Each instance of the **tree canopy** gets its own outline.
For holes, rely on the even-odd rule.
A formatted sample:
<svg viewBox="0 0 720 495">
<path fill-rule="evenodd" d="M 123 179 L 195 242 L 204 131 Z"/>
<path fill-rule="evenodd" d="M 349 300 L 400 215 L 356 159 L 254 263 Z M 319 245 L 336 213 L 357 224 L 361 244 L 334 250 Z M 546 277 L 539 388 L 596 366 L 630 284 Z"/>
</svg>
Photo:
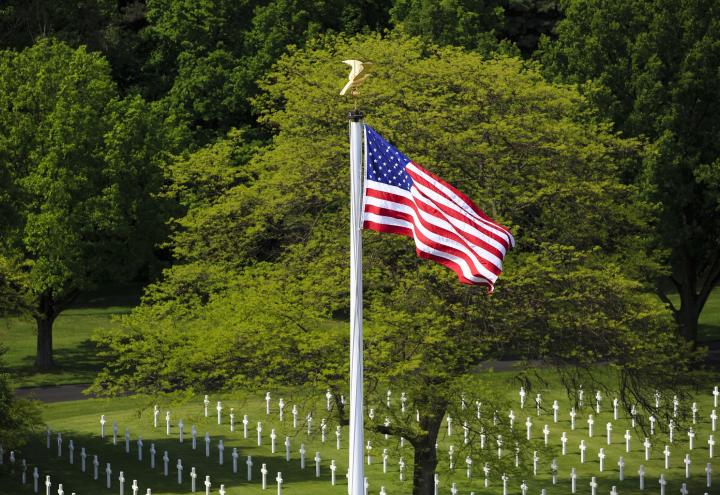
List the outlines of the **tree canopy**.
<svg viewBox="0 0 720 495">
<path fill-rule="evenodd" d="M 162 238 L 164 215 L 162 202 L 152 195 L 160 190 L 162 176 L 158 161 L 173 145 L 163 134 L 164 122 L 140 97 L 119 98 L 106 60 L 82 48 L 73 49 L 61 42 L 46 40 L 20 52 L 0 51 L 0 106 L 6 109 L 0 117 L 0 163 L 3 185 L 0 208 L 5 213 L 0 220 L 0 253 L 3 287 L 16 294 L 17 308 L 33 316 L 38 324 L 38 367 L 52 367 L 52 322 L 79 291 L 91 287 L 98 281 L 121 280 L 151 268 L 155 246 Z"/>
<path fill-rule="evenodd" d="M 512 229 L 519 241 L 492 298 L 480 289 L 460 285 L 449 270 L 417 258 L 408 239 L 365 232 L 366 371 L 371 385 L 391 380 L 406 390 L 422 418 L 420 427 L 401 422 L 389 432 L 403 436 L 415 446 L 415 493 L 429 493 L 436 461 L 434 447 L 436 431 L 460 387 L 482 360 L 504 356 L 545 359 L 572 380 L 603 359 L 619 369 L 624 400 L 643 400 L 650 383 L 672 387 L 684 381 L 687 361 L 661 303 L 644 289 L 660 266 L 644 232 L 653 207 L 641 199 L 635 186 L 621 182 L 621 171 L 640 159 L 639 142 L 618 138 L 573 87 L 547 83 L 534 65 L 509 57 L 486 59 L 475 53 L 426 44 L 415 38 L 370 36 L 350 38 L 333 37 L 284 57 L 261 83 L 262 93 L 254 102 L 263 122 L 277 132 L 271 143 L 244 163 L 241 146 L 230 139 L 191 156 L 189 163 L 225 173 L 211 175 L 221 194 L 207 195 L 205 185 L 186 181 L 181 193 L 194 202 L 174 238 L 177 257 L 183 260 L 146 294 L 146 303 L 125 321 L 125 330 L 98 337 L 108 365 L 95 382 L 95 392 L 112 393 L 133 390 L 153 393 L 199 387 L 205 390 L 246 384 L 289 383 L 341 390 L 345 387 L 348 301 L 348 181 L 344 105 L 336 96 L 344 75 L 341 58 L 386 60 L 363 90 L 361 106 L 369 109 L 368 122 L 409 156 L 463 190 L 492 216 Z M 195 168 L 182 162 L 177 172 Z"/>
<path fill-rule="evenodd" d="M 625 178 L 639 184 L 649 200 L 660 204 L 654 224 L 658 245 L 669 250 L 670 273 L 658 285 L 659 294 L 671 308 L 684 336 L 693 342 L 697 339 L 698 319 L 711 290 L 720 282 L 720 223 L 718 195 L 720 121 L 717 117 L 720 107 L 720 8 L 716 2 L 704 0 L 677 2 L 666 0 L 640 1 L 591 1 L 569 1 L 565 10 L 566 18 L 557 25 L 557 41 L 544 40 L 541 57 L 547 72 L 562 80 L 582 84 L 589 98 L 625 135 L 643 137 L 650 142 L 641 165 L 624 170 Z M 672 292 L 681 296 L 677 307 L 670 299 Z"/>
</svg>

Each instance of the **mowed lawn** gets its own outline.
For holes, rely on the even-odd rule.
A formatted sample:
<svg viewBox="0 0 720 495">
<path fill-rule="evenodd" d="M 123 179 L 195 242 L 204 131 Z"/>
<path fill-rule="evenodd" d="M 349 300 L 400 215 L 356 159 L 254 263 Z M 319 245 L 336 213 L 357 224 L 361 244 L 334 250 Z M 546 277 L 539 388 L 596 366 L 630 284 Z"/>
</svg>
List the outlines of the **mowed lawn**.
<svg viewBox="0 0 720 495">
<path fill-rule="evenodd" d="M 36 352 L 36 327 L 33 319 L 16 317 L 0 318 L 0 343 L 8 349 L 3 359 L 16 387 L 53 386 L 53 385 L 90 383 L 102 365 L 90 340 L 91 335 L 98 329 L 118 326 L 111 317 L 130 312 L 132 307 L 138 302 L 139 287 L 108 288 L 108 289 L 80 297 L 73 307 L 61 313 L 55 323 L 53 333 L 54 357 L 57 368 L 51 372 L 37 372 L 34 364 Z"/>
<path fill-rule="evenodd" d="M 17 387 L 50 386 L 54 385 L 90 383 L 102 365 L 90 340 L 92 333 L 98 329 L 117 326 L 112 317 L 120 314 L 129 313 L 138 300 L 139 287 L 124 287 L 120 288 L 108 288 L 100 292 L 83 297 L 70 309 L 62 313 L 55 323 L 54 332 L 54 344 L 57 367 L 52 373 L 38 373 L 34 367 L 36 347 L 36 334 L 34 322 L 28 319 L 14 318 L 0 318 L 0 342 L 9 348 L 4 360 Z M 700 327 L 699 338 L 701 342 L 720 341 L 720 288 L 716 288 L 708 300 L 700 319 Z"/>
<path fill-rule="evenodd" d="M 53 430 L 49 450 L 43 430 L 16 456 L 27 460 L 30 474 L 36 465 L 44 481 L 46 475 L 51 476 L 53 495 L 61 482 L 66 493 L 109 495 L 119 493 L 117 478 L 121 469 L 126 477 L 125 493 L 131 493 L 130 484 L 137 479 L 143 495 L 149 487 L 154 495 L 175 495 L 190 493 L 190 467 L 196 467 L 198 493 L 206 493 L 202 483 L 209 474 L 214 495 L 223 483 L 228 495 L 277 493 L 275 478 L 282 471 L 284 494 L 346 494 L 347 447 L 348 429 L 343 426 L 341 450 L 336 449 L 335 422 L 325 408 L 324 397 L 310 401 L 303 390 L 272 390 L 271 414 L 266 416 L 263 390 L 210 396 L 209 418 L 203 415 L 202 395 L 175 402 L 159 399 L 159 427 L 153 428 L 152 399 L 132 397 L 51 404 L 44 407 L 44 419 Z M 666 494 L 677 494 L 685 481 L 691 494 L 714 493 L 705 487 L 705 466 L 709 459 L 707 440 L 711 432 L 709 415 L 712 408 L 712 383 L 704 384 L 694 399 L 699 404 L 698 424 L 687 423 L 676 431 L 668 470 L 664 468 L 663 450 L 668 441 L 666 423 L 652 437 L 651 460 L 644 461 L 643 432 L 632 430 L 628 416 L 622 411 L 618 420 L 613 420 L 612 394 L 603 398 L 601 414 L 594 413 L 594 391 L 588 390 L 574 430 L 570 430 L 569 402 L 554 376 L 544 369 L 546 385 L 531 391 L 524 410 L 520 410 L 514 373 L 481 373 L 478 378 L 496 391 L 503 390 L 516 415 L 516 428 L 524 433 L 526 417 L 531 417 L 533 441 L 542 442 L 544 424 L 550 428 L 549 442 L 554 450 L 540 455 L 537 477 L 532 474 L 531 451 L 522 452 L 525 473 L 509 473 L 508 494 L 519 494 L 521 481 L 526 480 L 529 494 L 538 495 L 544 487 L 549 495 L 570 495 L 570 469 L 577 469 L 577 494 L 590 494 L 591 476 L 597 477 L 598 494 L 607 494 L 614 485 L 620 495 L 659 493 L 658 477 L 663 472 L 667 481 Z M 481 423 L 475 419 L 474 401 L 484 398 L 480 387 L 471 387 L 466 394 L 468 406 L 464 413 L 456 410 L 452 437 L 443 424 L 438 442 L 440 493 L 449 495 L 452 483 L 456 483 L 459 494 L 502 493 L 502 473 L 493 468 L 497 450 L 492 428 L 492 412 L 484 408 Z M 372 495 L 378 494 L 382 485 L 389 495 L 411 494 L 412 448 L 407 442 L 401 449 L 397 438 L 368 433 L 365 438 L 372 442 L 372 464 L 365 467 Z M 0 484 L 0 495 L 32 493 L 32 485 L 21 486 L 18 469 Z M 380 401 L 371 404 L 379 418 L 399 413 L 399 390 L 394 390 L 390 412 Z M 268 469 L 268 490 L 261 490 L 259 467 L 265 463 Z M 638 469 L 642 463 L 647 473 L 645 492 L 639 490 Z M 464 446 L 462 422 L 468 420 L 472 450 Z M 398 462 L 401 455 L 407 464 L 407 481 L 400 482 Z M 489 438 L 484 450 L 479 448 L 479 426 L 484 425 Z M 97 454 L 100 465 L 98 481 L 92 480 L 92 456 Z M 558 485 L 552 485 L 550 465 L 553 458 L 558 462 Z M 334 459 L 337 465 L 337 486 L 331 486 L 329 464 Z M 534 396 L 542 392 L 543 410 L 540 416 L 535 415 Z M 632 431 L 631 452 L 626 454 L 623 434 L 627 428 Z M 282 396 L 287 404 L 283 423 L 278 418 L 278 399 Z M 220 398 L 224 404 L 222 424 L 217 424 L 215 405 Z M 465 456 L 473 457 L 473 479 L 466 478 Z M 105 468 L 108 461 L 112 468 L 112 488 L 105 488 Z M 484 487 L 482 466 L 487 461 L 491 468 L 488 488 Z M 80 447 L 88 452 L 86 473 L 80 471 Z M 314 455 L 321 452 L 321 478 L 315 478 Z M 246 456 L 253 456 L 253 480 L 247 481 Z M 558 400 L 560 407 L 558 424 L 553 422 L 551 401 Z M 327 442 L 321 442 L 320 420 L 328 419 Z M 225 441 L 224 466 L 219 466 L 218 439 Z M 71 438 L 76 446 L 74 464 L 69 465 L 68 444 Z M 302 443 L 306 449 L 306 468 L 301 470 L 298 452 Z M 291 438 L 291 461 L 285 461 L 284 437 Z M 587 443 L 586 462 L 580 463 L 579 449 L 580 439 Z M 197 449 L 191 449 L 191 425 L 198 427 Z M 238 473 L 232 473 L 232 448 L 238 448 Z M 184 467 L 182 485 L 177 483 L 176 465 L 180 458 Z M 595 417 L 594 435 L 590 438 L 586 419 L 592 412 Z M 277 452 L 271 453 L 270 429 L 277 430 Z M 168 476 L 163 476 L 162 457 L 166 450 L 170 459 Z M 560 437 L 564 431 L 569 438 L 566 455 L 561 454 Z M 689 449 L 687 429 L 691 425 L 696 433 L 693 450 Z M 691 454 L 690 479 L 685 478 L 684 454 Z M 388 473 L 382 473 L 382 449 L 388 449 Z M 291 410 L 294 403 L 299 407 L 298 427 L 294 429 Z M 243 438 L 242 415 L 248 414 L 249 438 Z M 613 423 L 612 443 L 608 447 L 604 425 Z M 621 455 L 625 462 L 625 480 L 620 482 L 618 462 Z M 125 453 L 124 432 L 127 427 L 131 437 L 130 454 Z M 606 450 L 604 472 L 599 472 L 599 448 Z M 455 469 L 449 470 L 449 445 L 455 448 Z M 184 443 L 178 441 L 178 423 L 181 418 L 185 426 Z M 150 443 L 157 449 L 155 469 L 150 467 Z M 112 445 L 112 424 L 118 421 L 118 445 Z M 211 436 L 210 457 L 205 457 L 204 433 Z M 235 432 L 230 431 L 228 415 L 232 406 L 235 412 Z M 143 437 L 143 461 L 138 461 L 137 436 Z M 262 446 L 257 446 L 257 421 L 263 423 Z M 105 438 L 100 438 L 100 414 L 106 414 Z M 165 432 L 165 411 L 171 412 L 171 434 Z M 505 445 L 503 455 L 507 459 L 514 457 L 514 445 Z M 57 430 L 63 435 L 62 456 L 57 455 Z M 714 464 L 714 484 L 720 484 L 720 465 Z M 689 414 L 690 401 L 681 404 L 680 415 Z M 507 423 L 508 410 L 498 411 L 498 420 Z M 312 431 L 307 433 L 307 413 L 313 414 Z M 413 422 L 414 410 L 408 406 L 406 420 Z M 665 405 L 672 397 L 662 398 Z"/>
</svg>

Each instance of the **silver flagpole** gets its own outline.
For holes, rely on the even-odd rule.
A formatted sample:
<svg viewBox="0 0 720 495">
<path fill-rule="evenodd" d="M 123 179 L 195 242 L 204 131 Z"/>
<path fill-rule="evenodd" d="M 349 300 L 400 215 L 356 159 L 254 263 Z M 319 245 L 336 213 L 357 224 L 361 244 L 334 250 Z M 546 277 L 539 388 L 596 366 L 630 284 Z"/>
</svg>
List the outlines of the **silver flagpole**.
<svg viewBox="0 0 720 495">
<path fill-rule="evenodd" d="M 349 495 L 364 495 L 364 476 L 363 377 L 363 299 L 362 276 L 362 240 L 361 236 L 362 220 L 362 162 L 363 112 L 354 111 L 349 114 L 350 140 L 351 209 L 350 222 L 350 248 L 351 252 L 350 267 L 350 397 L 349 481 L 348 490 Z"/>
</svg>

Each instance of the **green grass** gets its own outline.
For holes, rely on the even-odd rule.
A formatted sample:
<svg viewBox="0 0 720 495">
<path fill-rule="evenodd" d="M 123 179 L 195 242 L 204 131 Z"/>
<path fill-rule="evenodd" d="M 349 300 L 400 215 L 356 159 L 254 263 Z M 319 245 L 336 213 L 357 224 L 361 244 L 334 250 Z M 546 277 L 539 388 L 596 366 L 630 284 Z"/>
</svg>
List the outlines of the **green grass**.
<svg viewBox="0 0 720 495">
<path fill-rule="evenodd" d="M 189 467 L 196 466 L 199 487 L 206 474 L 211 476 L 213 495 L 223 483 L 229 495 L 276 493 L 274 478 L 278 470 L 283 473 L 285 494 L 345 495 L 346 491 L 347 428 L 343 428 L 342 450 L 335 449 L 334 423 L 329 423 L 327 443 L 320 443 L 319 422 L 326 414 L 323 399 L 313 404 L 307 403 L 302 390 L 273 391 L 272 416 L 265 416 L 263 393 L 239 393 L 211 397 L 210 418 L 203 417 L 201 397 L 183 403 L 159 402 L 161 413 L 157 430 L 152 425 L 152 400 L 134 397 L 51 404 L 44 407 L 44 418 L 54 431 L 62 431 L 64 440 L 63 457 L 57 458 L 56 438 L 53 433 L 50 450 L 46 449 L 44 433 L 40 433 L 17 457 L 27 459 L 30 467 L 38 466 L 43 477 L 50 474 L 55 492 L 60 481 L 67 493 L 107 495 L 117 493 L 117 475 L 122 468 L 127 479 L 126 494 L 133 479 L 138 479 L 142 495 L 149 486 L 155 495 L 169 495 L 189 493 Z M 527 480 L 530 494 L 539 494 L 543 487 L 551 494 L 570 494 L 569 471 L 576 467 L 578 493 L 589 493 L 590 476 L 596 476 L 599 484 L 598 494 L 607 494 L 613 484 L 622 495 L 640 494 L 637 472 L 640 463 L 646 467 L 646 493 L 659 493 L 658 476 L 664 472 L 668 482 L 666 494 L 679 493 L 681 482 L 687 482 L 691 494 L 706 493 L 704 468 L 708 455 L 709 414 L 712 407 L 711 384 L 706 385 L 697 399 L 700 411 L 694 450 L 689 451 L 686 430 L 678 431 L 671 452 L 671 468 L 665 471 L 661 452 L 668 439 L 662 434 L 652 438 L 652 459 L 644 462 L 640 438 L 633 438 L 631 453 L 625 454 L 622 436 L 630 421 L 625 416 L 614 422 L 613 443 L 607 447 L 604 425 L 612 419 L 611 396 L 604 399 L 602 412 L 596 419 L 594 437 L 588 438 L 586 414 L 592 412 L 587 405 L 593 393 L 586 392 L 586 407 L 576 420 L 577 429 L 571 432 L 568 415 L 569 404 L 554 380 L 549 380 L 550 389 L 534 390 L 524 411 L 520 411 L 517 402 L 517 385 L 512 382 L 510 373 L 483 374 L 493 385 L 493 390 L 506 390 L 517 416 L 517 428 L 524 433 L 524 420 L 529 415 L 533 419 L 533 439 L 542 439 L 541 427 L 547 423 L 551 429 L 550 442 L 557 447 L 552 454 L 541 455 L 539 475 L 512 475 L 508 493 L 518 494 L 522 478 Z M 451 482 L 456 482 L 460 493 L 502 493 L 501 472 L 492 472 L 489 490 L 483 488 L 481 467 L 486 460 L 492 465 L 496 457 L 494 441 L 483 451 L 473 452 L 475 478 L 469 482 L 465 476 L 461 420 L 456 416 L 455 431 L 451 438 L 442 427 L 439 440 L 441 493 L 448 494 Z M 382 484 L 390 495 L 411 493 L 412 448 L 407 443 L 401 450 L 396 438 L 385 439 L 376 434 L 365 434 L 373 443 L 374 463 L 366 468 L 372 494 L 377 494 Z M 99 481 L 92 481 L 90 461 L 86 474 L 81 473 L 78 455 L 83 445 L 90 454 L 98 454 L 101 465 Z M 8 484 L 0 484 L 0 494 L 31 494 L 31 486 L 21 487 L 18 472 L 9 476 Z M 539 419 L 531 407 L 534 394 L 542 391 L 546 411 Z M 553 456 L 559 463 L 559 485 L 551 485 L 549 465 Z M 398 481 L 398 457 L 404 455 L 408 468 L 408 481 Z M 261 491 L 259 480 L 261 463 L 268 464 L 268 492 Z M 282 442 L 286 434 L 292 438 L 292 458 L 290 463 L 285 462 Z M 106 461 L 113 465 L 113 489 L 106 490 L 104 470 Z M 334 458 L 338 466 L 338 486 L 331 486 L 328 464 Z M 224 401 L 223 426 L 216 425 L 215 402 L 220 398 Z M 294 431 L 290 412 L 293 402 L 300 408 L 300 428 Z M 287 403 L 284 424 L 277 419 L 277 401 L 282 395 Z M 183 486 L 177 486 L 175 466 L 179 457 L 185 466 Z M 224 467 L 218 465 L 217 441 L 222 436 L 226 447 Z M 72 438 L 77 448 L 74 467 L 67 462 L 67 444 Z M 450 444 L 456 447 L 456 470 L 449 471 L 447 451 Z M 691 479 L 686 480 L 682 460 L 686 452 L 692 455 Z M 162 454 L 167 449 L 171 460 L 168 479 L 162 476 Z M 314 454 L 320 450 L 322 460 L 321 479 L 314 478 Z M 551 406 L 553 398 L 561 404 L 560 423 L 553 424 Z M 253 482 L 246 482 L 246 455 L 254 457 Z M 153 441 L 157 450 L 157 468 L 150 470 L 148 449 Z M 569 435 L 568 454 L 561 456 L 559 437 L 564 430 Z M 301 442 L 305 443 L 307 464 L 305 471 L 300 470 L 298 450 Z M 211 435 L 211 457 L 207 460 L 201 439 L 206 431 Z M 189 432 L 192 424 L 198 427 L 198 450 L 192 451 Z M 604 473 L 599 473 L 597 451 L 604 446 L 607 455 Z M 181 417 L 186 425 L 185 444 L 177 440 L 177 422 Z M 586 464 L 580 464 L 578 444 L 583 438 L 588 446 Z M 314 412 L 313 434 L 307 435 L 304 418 L 310 409 Z M 383 447 L 390 452 L 389 472 L 383 475 L 381 457 Z M 270 453 L 270 428 L 277 428 L 278 452 Z M 144 440 L 144 461 L 138 463 L 136 441 L 139 433 Z M 237 447 L 240 454 L 238 473 L 232 474 L 232 447 Z M 242 438 L 242 414 L 250 415 L 249 439 Z M 166 409 L 171 411 L 172 436 L 165 436 L 164 417 Z M 125 427 L 129 428 L 132 440 L 130 454 L 125 454 L 123 436 Z M 256 446 L 256 421 L 263 421 L 263 446 Z M 624 456 L 626 481 L 618 481 L 618 456 Z M 236 431 L 229 432 L 228 415 L 230 406 L 236 411 Z M 120 434 L 117 447 L 112 444 L 112 421 L 118 421 Z M 107 415 L 106 438 L 101 440 L 99 420 L 101 414 Z M 470 406 L 466 413 L 472 429 L 474 422 L 473 395 L 468 394 Z M 507 421 L 507 410 L 497 413 L 500 421 Z M 384 418 L 383 405 L 374 404 L 380 416 Z M 512 449 L 506 447 L 504 456 L 512 456 Z M 395 409 L 399 391 L 394 391 Z M 486 419 L 493 414 L 489 411 L 484 411 Z M 714 477 L 718 484 L 719 472 Z"/>
<path fill-rule="evenodd" d="M 704 307 L 699 320 L 699 341 L 705 341 L 720 340 L 720 287 L 713 290 Z"/>
<path fill-rule="evenodd" d="M 34 366 L 36 351 L 36 324 L 32 319 L 15 317 L 0 318 L 0 342 L 9 350 L 3 359 L 16 387 L 48 386 L 67 384 L 79 384 L 91 382 L 102 365 L 90 340 L 92 333 L 96 330 L 117 325 L 112 320 L 113 315 L 128 313 L 137 302 L 138 287 L 108 288 L 110 289 L 81 296 L 75 304 L 59 316 L 54 324 L 53 335 L 54 357 L 57 367 L 51 372 L 38 372 Z"/>
</svg>

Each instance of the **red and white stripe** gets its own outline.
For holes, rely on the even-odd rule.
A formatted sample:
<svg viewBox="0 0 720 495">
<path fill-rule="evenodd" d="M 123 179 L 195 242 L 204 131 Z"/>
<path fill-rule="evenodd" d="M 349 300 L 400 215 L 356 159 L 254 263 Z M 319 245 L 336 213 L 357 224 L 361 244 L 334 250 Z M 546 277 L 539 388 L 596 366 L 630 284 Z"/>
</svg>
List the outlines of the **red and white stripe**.
<svg viewBox="0 0 720 495">
<path fill-rule="evenodd" d="M 406 171 L 414 181 L 409 193 L 406 189 L 366 179 L 363 218 L 363 228 L 408 236 L 414 239 L 418 256 L 434 260 L 454 271 L 462 283 L 477 285 L 486 285 L 492 292 L 494 284 L 502 270 L 502 261 L 508 249 L 514 245 L 514 238 L 507 229 L 492 220 L 465 195 L 433 174 L 411 162 L 406 167 Z"/>
</svg>

